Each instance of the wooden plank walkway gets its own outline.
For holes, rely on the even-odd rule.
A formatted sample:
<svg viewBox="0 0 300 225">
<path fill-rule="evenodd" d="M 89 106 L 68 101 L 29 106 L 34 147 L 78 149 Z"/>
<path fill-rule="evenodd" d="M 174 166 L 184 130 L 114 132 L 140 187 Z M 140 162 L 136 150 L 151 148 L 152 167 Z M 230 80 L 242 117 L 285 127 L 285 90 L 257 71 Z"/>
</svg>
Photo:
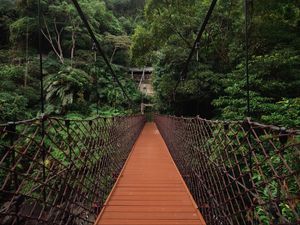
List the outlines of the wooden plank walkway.
<svg viewBox="0 0 300 225">
<path fill-rule="evenodd" d="M 153 123 L 147 123 L 144 128 L 133 149 L 106 203 L 95 224 L 96 225 L 159 225 L 173 225 L 177 224 L 186 225 L 192 225 L 197 224 L 206 225 L 199 211 L 171 157 L 167 148 L 155 124 Z"/>
</svg>

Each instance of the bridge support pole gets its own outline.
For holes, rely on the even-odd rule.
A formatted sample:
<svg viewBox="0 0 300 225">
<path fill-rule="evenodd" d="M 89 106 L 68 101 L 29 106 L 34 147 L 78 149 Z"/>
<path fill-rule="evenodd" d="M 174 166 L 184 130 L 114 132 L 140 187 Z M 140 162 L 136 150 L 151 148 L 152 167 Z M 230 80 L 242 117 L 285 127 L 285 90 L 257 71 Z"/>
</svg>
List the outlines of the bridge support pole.
<svg viewBox="0 0 300 225">
<path fill-rule="evenodd" d="M 11 164 L 13 169 L 12 174 L 13 188 L 16 194 L 17 193 L 18 193 L 19 184 L 17 171 L 18 167 L 16 164 L 16 151 L 14 145 L 16 133 L 16 126 L 14 122 L 9 122 L 7 127 L 9 139 L 9 144 L 10 146 L 8 150 L 9 151 L 11 152 Z M 15 206 L 16 222 L 18 225 L 20 222 L 19 216 L 20 206 L 20 201 L 18 200 L 19 196 L 15 196 Z"/>
</svg>

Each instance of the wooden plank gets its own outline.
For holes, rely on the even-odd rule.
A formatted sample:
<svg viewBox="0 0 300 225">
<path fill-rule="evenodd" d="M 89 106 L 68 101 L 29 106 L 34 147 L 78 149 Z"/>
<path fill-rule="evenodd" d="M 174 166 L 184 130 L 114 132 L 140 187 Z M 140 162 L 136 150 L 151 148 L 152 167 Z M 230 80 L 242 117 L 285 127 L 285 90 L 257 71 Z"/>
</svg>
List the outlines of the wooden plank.
<svg viewBox="0 0 300 225">
<path fill-rule="evenodd" d="M 191 206 L 168 206 L 164 207 L 154 206 L 149 206 L 147 205 L 142 207 L 140 206 L 108 206 L 105 211 L 108 212 L 149 212 L 153 213 L 158 212 L 193 212 L 196 210 Z"/>
<path fill-rule="evenodd" d="M 110 195 L 95 224 L 96 225 L 155 225 L 174 225 L 178 224 L 191 225 L 197 224 L 206 225 L 180 174 L 174 163 L 162 138 L 154 123 L 148 123 L 143 130 L 134 147 Z"/>
<path fill-rule="evenodd" d="M 111 199 L 108 203 L 107 205 L 124 206 L 124 205 L 133 206 L 142 206 L 146 205 L 153 206 L 187 206 L 191 205 L 191 202 L 187 199 L 180 201 L 168 201 L 164 200 L 160 201 L 156 200 L 149 201 L 139 200 L 113 200 Z"/>
<path fill-rule="evenodd" d="M 128 220 L 126 219 L 133 220 L 153 220 L 157 219 L 162 220 L 174 220 L 178 219 L 183 220 L 194 220 L 198 219 L 196 212 L 146 212 L 106 212 L 102 217 L 102 219 L 121 219 Z"/>
<path fill-rule="evenodd" d="M 113 195 L 111 199 L 112 200 L 119 201 L 117 200 L 124 201 L 124 200 L 126 201 L 130 200 L 131 201 L 179 201 L 184 202 L 187 198 L 189 196 L 183 195 L 145 195 Z"/>
<path fill-rule="evenodd" d="M 133 220 L 115 219 L 105 219 L 101 221 L 101 225 L 205 225 L 205 223 L 199 223 L 199 220 Z"/>
</svg>

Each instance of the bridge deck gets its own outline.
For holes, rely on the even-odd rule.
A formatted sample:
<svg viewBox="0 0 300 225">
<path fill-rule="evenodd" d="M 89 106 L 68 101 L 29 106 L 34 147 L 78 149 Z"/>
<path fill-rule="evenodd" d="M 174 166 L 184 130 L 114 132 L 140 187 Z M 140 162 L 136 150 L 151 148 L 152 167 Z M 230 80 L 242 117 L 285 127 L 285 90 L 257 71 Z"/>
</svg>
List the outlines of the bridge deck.
<svg viewBox="0 0 300 225">
<path fill-rule="evenodd" d="M 166 146 L 154 123 L 147 123 L 135 145 L 129 158 L 104 207 L 95 224 L 100 225 L 140 225 L 149 224 L 171 225 L 180 224 L 185 225 L 200 224 L 204 225 L 205 223 L 172 159 Z"/>
</svg>

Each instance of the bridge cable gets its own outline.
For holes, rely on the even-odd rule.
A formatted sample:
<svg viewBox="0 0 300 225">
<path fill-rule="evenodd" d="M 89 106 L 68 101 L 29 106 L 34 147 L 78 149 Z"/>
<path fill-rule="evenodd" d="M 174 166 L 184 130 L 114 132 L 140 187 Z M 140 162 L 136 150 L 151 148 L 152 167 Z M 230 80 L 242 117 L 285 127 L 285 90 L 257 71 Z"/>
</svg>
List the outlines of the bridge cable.
<svg viewBox="0 0 300 225">
<path fill-rule="evenodd" d="M 250 25 L 249 18 L 249 4 L 248 6 L 249 0 L 244 0 L 245 4 L 244 8 L 245 12 L 245 70 L 246 80 L 247 98 L 247 116 L 249 117 L 251 116 L 250 107 L 250 86 L 249 67 L 249 23 Z"/>
<path fill-rule="evenodd" d="M 93 43 L 92 48 L 92 50 L 94 54 L 94 64 L 93 68 L 94 70 L 94 74 L 96 82 L 95 89 L 96 87 L 96 102 L 97 100 L 96 107 L 96 114 L 99 115 L 99 100 L 100 102 L 99 97 L 98 84 L 98 82 L 99 84 L 96 70 L 97 58 L 97 50 L 95 46 L 95 43 Z"/>
<path fill-rule="evenodd" d="M 197 46 L 199 46 L 199 43 L 201 38 L 203 34 L 214 9 L 216 5 L 217 1 L 218 0 L 212 0 L 211 4 L 203 22 L 198 32 L 196 40 L 194 42 L 193 46 L 189 55 L 185 63 L 182 71 L 173 91 L 174 97 L 176 92 L 176 91 L 180 83 L 183 78 L 187 78 L 187 74 L 189 65 L 192 58 L 195 52 Z"/>
<path fill-rule="evenodd" d="M 41 113 L 41 129 L 40 133 L 41 137 L 42 141 L 43 140 L 45 136 L 45 116 L 44 114 L 45 110 L 45 106 L 44 85 L 43 65 L 42 44 L 42 28 L 41 17 L 42 15 L 41 0 L 38 0 L 38 27 L 39 31 L 38 36 L 39 59 L 40 79 L 40 93 Z M 46 178 L 46 170 L 45 166 L 46 158 L 46 150 L 44 144 L 42 144 L 41 149 L 41 154 L 43 166 L 42 169 L 42 175 L 43 183 L 45 184 Z M 42 192 L 43 194 L 43 201 L 46 206 L 46 186 L 44 185 Z"/>
<path fill-rule="evenodd" d="M 113 77 L 117 83 L 124 95 L 127 99 L 128 100 L 130 105 L 132 106 L 133 105 L 133 101 L 132 100 L 127 94 L 123 86 L 117 76 L 115 72 L 105 54 L 98 41 L 85 16 L 77 0 L 71 0 L 73 3 L 81 19 L 88 31 L 90 35 L 90 36 L 94 42 L 97 49 L 100 53 L 109 69 Z"/>
<path fill-rule="evenodd" d="M 250 23 L 249 18 L 249 2 L 252 0 L 244 0 L 244 5 L 245 25 L 245 71 L 246 79 L 247 99 L 247 118 L 246 122 L 247 120 L 249 124 L 251 114 L 250 101 L 250 86 L 249 67 L 249 27 Z M 253 166 L 252 151 L 251 154 L 249 154 L 247 161 L 249 161 L 250 174 L 252 178 L 253 176 Z M 252 139 L 250 134 L 248 131 L 247 137 L 250 144 L 252 143 Z M 252 207 L 251 213 L 252 214 L 250 215 L 253 219 L 255 214 L 254 210 L 254 207 Z"/>
<path fill-rule="evenodd" d="M 26 64 L 25 68 L 24 81 L 24 86 L 26 89 L 27 85 L 28 76 L 29 68 L 29 19 L 27 19 L 26 26 L 26 39 L 25 43 L 26 41 L 25 48 L 25 58 Z M 27 10 L 29 7 L 29 0 L 27 0 L 26 3 Z M 28 16 L 28 13 L 27 14 Z"/>
<path fill-rule="evenodd" d="M 38 38 L 39 58 L 39 62 L 40 76 L 40 97 L 41 109 L 41 113 L 44 114 L 45 108 L 44 88 L 44 82 L 43 77 L 44 79 L 43 72 L 43 63 L 42 46 L 42 34 L 41 13 L 41 0 L 38 0 L 38 25 L 39 29 Z"/>
</svg>

